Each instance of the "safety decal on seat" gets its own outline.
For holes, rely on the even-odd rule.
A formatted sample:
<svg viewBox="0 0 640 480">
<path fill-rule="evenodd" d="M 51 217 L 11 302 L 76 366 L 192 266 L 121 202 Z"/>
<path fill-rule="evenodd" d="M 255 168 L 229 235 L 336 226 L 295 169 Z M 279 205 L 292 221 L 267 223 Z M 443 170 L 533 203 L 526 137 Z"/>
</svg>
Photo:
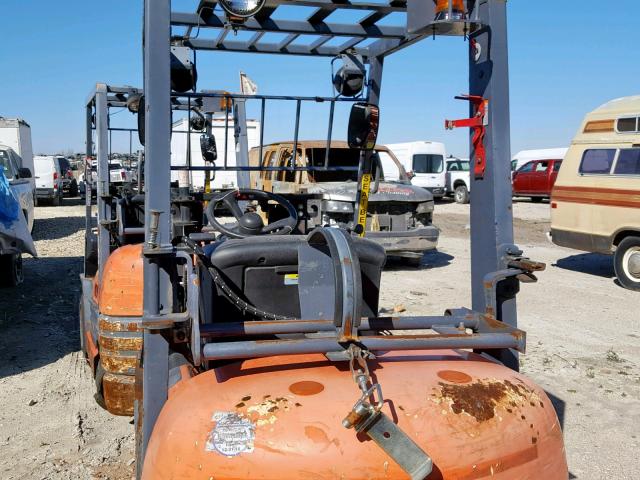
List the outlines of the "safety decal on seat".
<svg viewBox="0 0 640 480">
<path fill-rule="evenodd" d="M 255 426 L 250 420 L 241 416 L 234 412 L 215 412 L 212 419 L 215 423 L 214 427 L 209 436 L 205 445 L 205 451 L 216 452 L 228 457 L 233 457 L 243 453 L 250 453 L 254 451 Z"/>
</svg>

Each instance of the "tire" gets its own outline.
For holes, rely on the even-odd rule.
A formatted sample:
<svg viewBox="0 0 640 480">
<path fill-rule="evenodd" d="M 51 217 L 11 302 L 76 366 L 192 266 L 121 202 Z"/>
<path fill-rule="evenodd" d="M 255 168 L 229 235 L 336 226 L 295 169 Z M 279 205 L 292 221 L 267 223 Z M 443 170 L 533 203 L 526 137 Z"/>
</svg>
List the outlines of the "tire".
<svg viewBox="0 0 640 480">
<path fill-rule="evenodd" d="M 86 350 L 85 340 L 84 333 L 85 332 L 84 327 L 84 299 L 82 294 L 79 303 L 79 328 L 80 344 L 81 352 L 84 358 L 88 360 L 88 354 Z"/>
<path fill-rule="evenodd" d="M 104 397 L 103 384 L 103 379 L 105 372 L 100 360 L 98 358 L 95 375 L 95 381 L 96 393 L 94 394 L 94 398 L 100 407 L 107 410 L 105 401 Z"/>
<path fill-rule="evenodd" d="M 69 190 L 69 196 L 72 197 L 77 197 L 79 193 L 79 190 L 78 185 L 76 180 L 73 180 L 70 185 Z"/>
<path fill-rule="evenodd" d="M 56 206 L 56 207 L 61 205 L 61 195 L 55 195 L 52 200 L 52 206 Z"/>
<path fill-rule="evenodd" d="M 0 286 L 5 287 L 15 287 L 21 284 L 24 280 L 23 263 L 21 254 L 9 254 L 0 256 Z"/>
<path fill-rule="evenodd" d="M 640 237 L 635 237 L 631 236 L 623 239 L 617 247 L 614 258 L 614 267 L 617 278 L 620 284 L 625 288 L 636 291 L 640 291 Z"/>
<path fill-rule="evenodd" d="M 465 204 L 469 203 L 470 196 L 467 187 L 464 185 L 460 185 L 455 188 L 454 195 L 455 202 L 459 204 Z"/>
<path fill-rule="evenodd" d="M 532 203 L 540 203 L 544 200 L 543 199 L 542 197 L 530 197 Z"/>
</svg>

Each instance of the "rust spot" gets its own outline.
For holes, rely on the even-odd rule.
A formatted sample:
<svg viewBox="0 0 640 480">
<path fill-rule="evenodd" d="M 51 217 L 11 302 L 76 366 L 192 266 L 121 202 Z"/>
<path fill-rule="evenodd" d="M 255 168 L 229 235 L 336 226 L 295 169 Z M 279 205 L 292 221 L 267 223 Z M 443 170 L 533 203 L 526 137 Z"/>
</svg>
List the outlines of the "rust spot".
<svg viewBox="0 0 640 480">
<path fill-rule="evenodd" d="M 297 402 L 295 404 L 296 407 L 300 407 L 303 405 Z"/>
<path fill-rule="evenodd" d="M 399 405 L 398 407 L 400 409 L 398 410 L 405 411 L 405 408 L 404 407 Z"/>
<path fill-rule="evenodd" d="M 279 408 L 276 406 L 274 406 L 268 409 L 269 414 L 270 413 L 272 413 L 276 412 Z"/>
<path fill-rule="evenodd" d="M 535 444 L 537 443 L 537 439 L 536 437 L 532 437 L 531 442 L 533 443 L 531 444 Z"/>
<path fill-rule="evenodd" d="M 437 373 L 438 377 L 448 382 L 453 383 L 460 384 L 469 383 L 472 381 L 472 377 L 465 373 L 457 371 L 451 370 L 444 370 Z"/>
<path fill-rule="evenodd" d="M 105 405 L 108 411 L 114 415 L 125 415 L 123 416 L 133 415 L 135 391 L 135 377 L 126 375 L 117 375 L 106 373 L 103 378 L 102 386 Z"/>
<path fill-rule="evenodd" d="M 455 414 L 467 413 L 479 422 L 484 422 L 496 417 L 495 408 L 500 407 L 507 409 L 509 405 L 525 404 L 535 392 L 528 390 L 524 385 L 517 385 L 507 380 L 501 381 L 480 380 L 471 384 L 463 385 L 453 385 L 440 382 L 441 392 L 441 398 L 450 401 L 451 409 Z"/>
<path fill-rule="evenodd" d="M 246 396 L 241 399 L 243 402 L 247 402 L 247 401 L 251 400 L 252 397 L 250 396 Z"/>
<path fill-rule="evenodd" d="M 236 403 L 235 408 L 241 408 L 245 406 L 245 403 L 243 402 L 241 402 L 237 404 Z"/>
<path fill-rule="evenodd" d="M 124 374 L 133 375 L 139 363 L 137 355 L 117 355 L 104 351 L 101 356 L 101 363 L 106 372 L 117 374 Z"/>
<path fill-rule="evenodd" d="M 306 396 L 315 395 L 320 393 L 325 389 L 324 385 L 318 382 L 312 381 L 301 381 L 290 385 L 289 389 L 292 393 L 297 395 Z"/>
<path fill-rule="evenodd" d="M 124 351 L 140 351 L 142 348 L 143 340 L 142 336 L 132 337 L 121 337 L 100 335 L 99 340 L 100 350 L 108 350 L 113 352 Z"/>
</svg>

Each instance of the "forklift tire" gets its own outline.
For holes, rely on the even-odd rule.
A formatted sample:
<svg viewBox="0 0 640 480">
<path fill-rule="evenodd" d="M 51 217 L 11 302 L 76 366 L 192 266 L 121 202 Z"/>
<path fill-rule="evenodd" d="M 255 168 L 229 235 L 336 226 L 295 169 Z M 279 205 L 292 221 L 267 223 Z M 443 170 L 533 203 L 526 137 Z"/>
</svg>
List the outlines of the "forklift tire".
<svg viewBox="0 0 640 480">
<path fill-rule="evenodd" d="M 79 328 L 80 346 L 81 352 L 84 358 L 88 360 L 88 354 L 86 350 L 85 340 L 84 335 L 84 299 L 82 294 L 79 303 Z"/>
<path fill-rule="evenodd" d="M 0 255 L 0 287 L 15 287 L 21 284 L 24 280 L 23 263 L 21 254 L 8 254 L 4 255 Z"/>
<path fill-rule="evenodd" d="M 99 359 L 96 367 L 95 378 L 96 393 L 94 394 L 94 398 L 98 405 L 107 411 L 103 390 L 103 380 L 105 373 L 105 371 Z"/>
<path fill-rule="evenodd" d="M 455 188 L 454 195 L 455 202 L 459 204 L 468 204 L 469 202 L 469 197 L 470 199 L 468 188 L 464 185 L 459 185 L 459 186 Z"/>
<path fill-rule="evenodd" d="M 625 288 L 636 291 L 640 291 L 640 237 L 630 236 L 623 239 L 617 247 L 614 258 L 614 267 L 617 278 L 620 284 Z"/>
</svg>

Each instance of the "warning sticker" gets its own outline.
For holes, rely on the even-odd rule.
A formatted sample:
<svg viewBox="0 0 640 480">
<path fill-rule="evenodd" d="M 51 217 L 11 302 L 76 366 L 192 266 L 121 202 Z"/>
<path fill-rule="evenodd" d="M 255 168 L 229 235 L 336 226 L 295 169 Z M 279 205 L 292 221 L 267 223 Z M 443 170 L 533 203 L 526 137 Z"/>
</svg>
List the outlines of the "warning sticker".
<svg viewBox="0 0 640 480">
<path fill-rule="evenodd" d="M 211 419 L 215 422 L 214 427 L 207 440 L 205 447 L 206 451 L 216 452 L 228 457 L 233 457 L 243 453 L 250 453 L 254 451 L 255 428 L 254 424 L 249 420 L 233 412 L 216 412 Z"/>
<path fill-rule="evenodd" d="M 284 284 L 287 285 L 298 285 L 299 281 L 299 275 L 297 274 L 285 274 L 284 279 Z"/>
<path fill-rule="evenodd" d="M 366 225 L 367 217 L 369 194 L 370 190 L 371 178 L 371 174 L 363 174 L 361 184 L 361 196 L 360 203 L 358 207 L 358 224 L 362 226 L 362 228 L 360 236 L 364 236 L 364 233 Z"/>
</svg>

